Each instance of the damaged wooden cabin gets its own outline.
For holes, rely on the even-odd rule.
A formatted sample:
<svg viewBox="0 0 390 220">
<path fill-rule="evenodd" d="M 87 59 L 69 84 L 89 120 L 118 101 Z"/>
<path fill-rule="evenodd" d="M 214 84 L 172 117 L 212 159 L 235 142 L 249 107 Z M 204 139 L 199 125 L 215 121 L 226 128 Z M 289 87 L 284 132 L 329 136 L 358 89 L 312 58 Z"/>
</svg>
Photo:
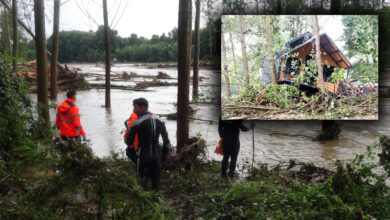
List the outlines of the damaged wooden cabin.
<svg viewBox="0 0 390 220">
<path fill-rule="evenodd" d="M 299 89 L 311 94 L 317 92 L 320 87 L 319 82 L 315 85 L 315 77 L 309 77 L 308 73 L 304 71 L 306 64 L 309 60 L 314 59 L 311 55 L 314 50 L 315 52 L 315 37 L 309 32 L 307 32 L 291 40 L 285 44 L 286 48 L 284 51 L 277 55 L 275 62 L 277 78 L 279 84 L 294 84 L 298 75 L 305 74 L 309 80 L 308 82 L 299 84 Z M 331 38 L 326 33 L 320 34 L 320 44 L 322 68 L 323 68 L 324 84 L 325 88 L 330 92 L 336 94 L 339 92 L 340 84 L 340 80 L 335 83 L 332 82 L 331 77 L 336 68 L 343 69 L 348 73 L 349 70 L 352 66 L 348 59 L 343 54 Z M 268 85 L 271 81 L 270 69 L 267 57 L 264 62 L 264 66 L 262 76 L 262 82 Z M 318 72 L 316 74 L 318 77 Z"/>
</svg>

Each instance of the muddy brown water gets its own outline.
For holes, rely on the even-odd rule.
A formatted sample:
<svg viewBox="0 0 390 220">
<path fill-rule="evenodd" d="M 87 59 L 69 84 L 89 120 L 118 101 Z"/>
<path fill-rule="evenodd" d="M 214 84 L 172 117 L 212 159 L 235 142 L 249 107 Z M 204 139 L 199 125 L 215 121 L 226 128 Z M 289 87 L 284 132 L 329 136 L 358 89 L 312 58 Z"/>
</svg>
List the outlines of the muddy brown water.
<svg viewBox="0 0 390 220">
<path fill-rule="evenodd" d="M 390 98 L 382 98 L 380 102 L 379 121 L 341 121 L 342 134 L 338 140 L 323 142 L 314 141 L 309 137 L 314 137 L 321 129 L 321 121 L 257 121 L 254 132 L 255 146 L 255 162 L 272 163 L 294 159 L 304 162 L 311 162 L 320 166 L 331 167 L 336 159 L 349 161 L 353 159 L 356 153 L 362 153 L 366 150 L 366 146 L 375 142 L 379 134 L 390 135 Z M 177 103 L 177 86 L 172 86 L 150 87 L 148 91 L 135 91 L 111 89 L 111 109 L 104 108 L 104 101 L 105 93 L 104 89 L 94 89 L 78 92 L 76 103 L 80 107 L 81 121 L 94 152 L 97 156 L 102 157 L 109 155 L 111 151 L 124 152 L 125 146 L 122 132 L 124 128 L 123 122 L 128 118 L 132 110 L 132 99 L 142 97 L 148 99 L 151 112 L 159 114 L 176 113 L 174 102 Z M 219 139 L 218 132 L 218 122 L 220 107 L 214 104 L 199 104 L 194 106 L 197 111 L 193 118 L 213 121 L 192 120 L 190 126 L 190 136 L 201 135 L 207 142 L 206 160 L 219 160 L 223 158 L 213 152 Z M 212 70 L 200 69 L 200 76 L 206 77 L 200 84 L 200 92 L 207 98 L 219 98 L 220 86 L 220 73 Z M 124 71 L 129 73 L 134 72 L 140 75 L 157 75 L 159 71 L 166 73 L 177 79 L 177 68 L 150 69 L 132 64 L 115 64 L 111 69 L 119 75 Z M 104 69 L 94 64 L 71 64 L 70 67 L 78 67 L 90 82 L 104 84 Z M 242 164 L 252 160 L 252 131 L 241 132 L 241 147 L 237 163 Z M 172 145 L 176 145 L 176 121 L 162 118 L 166 124 Z M 134 80 L 141 81 L 153 80 L 149 79 L 133 79 L 125 81 L 113 82 L 123 85 L 131 85 Z M 61 92 L 58 97 L 58 101 L 52 104 L 59 104 L 65 97 L 65 93 Z M 55 120 L 55 111 L 51 110 L 51 119 Z M 101 75 L 102 79 L 97 79 L 96 75 Z M 36 95 L 32 94 L 33 100 L 36 100 Z"/>
</svg>

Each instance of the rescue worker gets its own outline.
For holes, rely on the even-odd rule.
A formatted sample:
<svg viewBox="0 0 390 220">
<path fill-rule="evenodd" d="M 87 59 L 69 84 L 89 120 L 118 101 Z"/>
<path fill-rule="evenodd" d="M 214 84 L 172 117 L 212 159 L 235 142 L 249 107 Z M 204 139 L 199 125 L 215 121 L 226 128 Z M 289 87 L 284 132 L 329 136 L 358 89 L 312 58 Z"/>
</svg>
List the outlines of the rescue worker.
<svg viewBox="0 0 390 220">
<path fill-rule="evenodd" d="M 138 134 L 136 134 L 134 143 L 126 148 L 126 154 L 136 165 L 137 163 L 137 158 L 136 153 L 138 149 Z M 125 141 L 128 135 L 129 131 L 129 130 L 133 122 L 139 118 L 139 116 L 134 112 L 132 112 L 129 119 L 124 122 L 124 123 L 126 127 L 126 131 L 124 135 L 124 139 Z M 152 115 L 155 115 L 153 112 Z"/>
<path fill-rule="evenodd" d="M 80 121 L 79 108 L 75 104 L 76 97 L 76 93 L 73 89 L 67 92 L 67 99 L 63 102 L 57 107 L 56 120 L 56 127 L 60 130 L 61 138 L 64 140 L 71 138 L 79 141 L 81 140 L 80 135 L 83 137 L 83 140 L 86 140 L 86 134 L 82 126 Z"/>
<path fill-rule="evenodd" d="M 148 178 L 151 178 L 152 188 L 154 190 L 159 190 L 161 171 L 161 166 L 164 161 L 168 151 L 169 140 L 167 131 L 164 123 L 159 118 L 148 111 L 148 101 L 144 98 L 140 98 L 133 100 L 133 111 L 139 118 L 133 122 L 131 126 L 125 142 L 129 146 L 134 143 L 136 134 L 138 134 L 139 153 L 137 159 L 137 169 L 141 178 L 145 185 Z M 162 153 L 159 146 L 159 137 L 161 134 L 163 141 Z"/>
<path fill-rule="evenodd" d="M 222 177 L 226 178 L 226 173 L 229 162 L 230 157 L 229 176 L 233 179 L 236 166 L 237 159 L 240 148 L 240 142 L 239 137 L 240 129 L 245 132 L 251 129 L 243 125 L 243 121 L 241 120 L 227 121 L 219 119 L 219 126 L 218 130 L 220 137 L 222 140 L 223 159 L 222 162 Z M 253 128 L 253 125 L 250 127 Z"/>
</svg>

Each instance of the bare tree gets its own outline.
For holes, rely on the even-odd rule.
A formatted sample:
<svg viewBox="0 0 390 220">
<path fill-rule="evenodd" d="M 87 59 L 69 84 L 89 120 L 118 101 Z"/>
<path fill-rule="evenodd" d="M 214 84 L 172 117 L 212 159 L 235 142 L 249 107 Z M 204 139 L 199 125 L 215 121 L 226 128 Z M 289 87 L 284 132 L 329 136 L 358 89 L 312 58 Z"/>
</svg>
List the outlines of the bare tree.
<svg viewBox="0 0 390 220">
<path fill-rule="evenodd" d="M 319 81 L 321 90 L 323 92 L 325 92 L 323 88 L 324 88 L 324 81 L 322 68 L 321 59 L 320 40 L 318 23 L 317 16 L 312 16 L 312 25 L 313 31 L 315 38 L 316 57 L 317 68 Z"/>
<path fill-rule="evenodd" d="M 196 0 L 196 7 L 195 26 L 195 31 L 194 35 L 195 39 L 194 54 L 193 75 L 193 99 L 197 99 L 199 91 L 198 92 L 199 82 L 199 63 L 200 43 L 199 35 L 200 15 L 200 6 L 201 0 Z"/>
<path fill-rule="evenodd" d="M 191 1 L 185 0 L 179 0 L 179 8 L 178 31 L 178 88 L 177 111 L 177 150 L 180 152 L 183 147 L 188 143 L 189 135 L 189 93 L 190 71 L 190 37 L 191 29 L 190 31 L 191 21 Z"/>
<path fill-rule="evenodd" d="M 12 0 L 12 11 L 13 29 L 13 36 L 12 55 L 12 63 L 14 72 L 17 72 L 17 60 L 18 52 L 17 54 L 18 40 L 18 34 L 17 15 L 17 0 Z"/>
<path fill-rule="evenodd" d="M 104 25 L 104 35 L 105 55 L 105 105 L 106 109 L 111 107 L 110 94 L 110 59 L 111 61 L 110 54 L 110 32 L 108 22 L 107 2 L 107 0 L 103 0 L 103 5 Z"/>
<path fill-rule="evenodd" d="M 60 5 L 60 0 L 54 0 L 54 19 L 53 26 L 52 43 L 53 51 L 52 49 L 51 64 L 51 78 L 50 83 L 51 81 L 50 92 L 50 96 L 52 100 L 56 100 L 57 98 L 57 76 L 58 70 L 57 66 L 58 54 L 59 34 L 59 25 Z"/>
<path fill-rule="evenodd" d="M 230 87 L 230 83 L 228 75 L 228 70 L 227 59 L 226 50 L 225 35 L 226 34 L 222 33 L 222 45 L 223 63 L 223 67 L 222 72 L 225 78 L 226 88 L 227 93 L 227 97 L 228 99 L 231 95 Z"/>
<path fill-rule="evenodd" d="M 246 52 L 246 48 L 245 33 L 246 33 L 245 26 L 242 15 L 239 15 L 240 32 L 241 40 L 241 45 L 242 57 L 243 67 L 245 79 L 245 87 L 248 87 L 249 85 L 249 78 L 248 65 L 248 61 Z"/>
<path fill-rule="evenodd" d="M 269 65 L 271 70 L 272 84 L 276 85 L 277 83 L 277 79 L 275 67 L 275 62 L 273 48 L 272 38 L 272 34 L 270 22 L 270 17 L 271 16 L 267 15 L 265 17 L 265 22 L 267 41 L 267 45 L 269 61 Z M 275 93 L 277 93 L 278 92 L 276 88 L 275 89 Z"/>
<path fill-rule="evenodd" d="M 44 0 L 34 0 L 34 7 L 35 29 L 35 33 L 36 39 L 35 44 L 36 48 L 37 68 L 37 82 L 38 80 L 37 89 L 38 111 L 38 115 L 44 119 L 48 124 L 50 121 L 48 106 L 48 99 L 47 76 L 47 60 L 45 32 L 45 28 L 44 5 Z"/>
</svg>

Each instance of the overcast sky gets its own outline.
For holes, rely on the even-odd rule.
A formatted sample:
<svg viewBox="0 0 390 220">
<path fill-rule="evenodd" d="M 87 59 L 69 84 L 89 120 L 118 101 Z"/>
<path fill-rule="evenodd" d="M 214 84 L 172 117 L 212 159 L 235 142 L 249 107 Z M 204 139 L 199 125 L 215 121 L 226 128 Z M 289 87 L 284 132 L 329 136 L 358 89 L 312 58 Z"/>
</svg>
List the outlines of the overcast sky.
<svg viewBox="0 0 390 220">
<path fill-rule="evenodd" d="M 107 0 L 109 15 L 109 23 L 112 23 L 111 27 L 118 31 L 118 34 L 123 37 L 128 37 L 132 33 L 149 38 L 154 34 L 159 35 L 170 32 L 173 28 L 178 26 L 178 0 Z M 60 25 L 60 30 L 78 30 L 87 31 L 91 30 L 96 31 L 98 26 L 103 24 L 103 17 L 102 0 L 62 0 L 63 4 L 61 8 Z M 50 36 L 52 31 L 53 1 L 46 0 L 45 7 L 47 36 Z M 205 26 L 205 19 L 201 19 L 201 26 Z"/>
</svg>

